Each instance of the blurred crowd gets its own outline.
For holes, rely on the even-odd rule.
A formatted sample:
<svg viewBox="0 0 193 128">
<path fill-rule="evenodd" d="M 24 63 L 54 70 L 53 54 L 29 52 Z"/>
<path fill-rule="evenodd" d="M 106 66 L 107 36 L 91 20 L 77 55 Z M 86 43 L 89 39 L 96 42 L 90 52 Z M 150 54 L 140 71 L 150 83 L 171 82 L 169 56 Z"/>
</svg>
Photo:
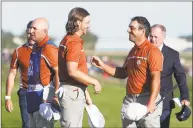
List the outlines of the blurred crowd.
<svg viewBox="0 0 193 128">
<path fill-rule="evenodd" d="M 102 75 L 104 79 L 108 79 L 110 76 L 106 73 L 102 71 L 98 68 L 95 67 L 91 65 L 90 60 L 91 60 L 91 56 L 88 56 L 87 59 L 87 64 L 88 70 L 90 75 L 94 75 L 98 73 L 101 74 L 102 74 Z M 103 61 L 104 62 L 109 65 L 116 67 L 122 66 L 119 62 L 119 64 L 115 62 L 107 56 L 102 56 L 100 57 Z"/>
<path fill-rule="evenodd" d="M 1 55 L 2 59 L 2 64 L 9 64 L 11 60 L 11 56 L 12 52 L 11 54 L 12 51 L 10 49 L 6 48 L 4 48 L 2 52 L 2 57 Z"/>
<path fill-rule="evenodd" d="M 90 76 L 91 75 L 101 74 L 103 77 L 103 78 L 107 79 L 111 77 L 106 73 L 95 67 L 91 65 L 90 60 L 91 60 L 91 56 L 88 56 L 87 59 L 87 64 Z M 2 51 L 2 64 L 9 64 L 11 60 L 11 55 L 13 51 L 11 49 L 5 48 Z M 113 61 L 110 57 L 106 56 L 102 56 L 100 57 L 106 64 L 110 64 L 109 65 L 117 67 L 118 66 L 122 66 L 123 63 Z M 192 77 L 192 67 L 188 66 L 187 67 L 187 63 L 185 59 L 181 58 L 181 60 L 180 60 L 183 66 L 185 71 L 188 75 Z"/>
</svg>

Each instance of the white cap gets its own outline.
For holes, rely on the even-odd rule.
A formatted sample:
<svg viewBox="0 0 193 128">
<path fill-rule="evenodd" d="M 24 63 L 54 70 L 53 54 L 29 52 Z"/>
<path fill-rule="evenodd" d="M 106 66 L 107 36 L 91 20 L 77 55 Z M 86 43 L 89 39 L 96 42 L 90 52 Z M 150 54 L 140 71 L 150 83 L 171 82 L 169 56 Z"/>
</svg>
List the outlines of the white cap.
<svg viewBox="0 0 193 128">
<path fill-rule="evenodd" d="M 141 119 L 147 112 L 147 107 L 146 106 L 139 103 L 129 103 L 129 104 L 126 109 L 125 115 L 125 119 L 126 118 L 130 120 L 137 121 Z"/>
<path fill-rule="evenodd" d="M 60 112 L 56 110 L 58 109 L 52 108 L 52 105 L 49 103 L 43 103 L 41 104 L 40 104 L 39 108 L 39 112 L 42 117 L 49 121 L 53 120 L 51 119 L 55 120 L 59 120 L 60 118 Z"/>
<path fill-rule="evenodd" d="M 100 127 L 101 128 L 105 126 L 105 120 L 102 114 L 99 110 L 96 105 L 92 104 L 93 105 L 88 105 L 90 106 L 86 105 L 85 107 L 87 111 L 88 115 L 88 123 L 91 128 L 92 128 L 95 127 L 93 128 Z"/>
</svg>

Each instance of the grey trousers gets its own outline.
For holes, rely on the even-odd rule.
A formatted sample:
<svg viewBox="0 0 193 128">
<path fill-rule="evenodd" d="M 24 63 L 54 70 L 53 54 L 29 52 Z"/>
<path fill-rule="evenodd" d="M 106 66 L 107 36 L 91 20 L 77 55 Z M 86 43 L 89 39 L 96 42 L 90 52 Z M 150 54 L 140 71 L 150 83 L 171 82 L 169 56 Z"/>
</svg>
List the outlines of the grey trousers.
<svg viewBox="0 0 193 128">
<path fill-rule="evenodd" d="M 30 128 L 54 128 L 54 122 L 52 121 L 48 121 L 42 117 L 39 113 L 39 111 L 35 111 L 37 112 L 30 113 Z"/>
<path fill-rule="evenodd" d="M 52 121 L 48 121 L 41 116 L 39 112 L 39 109 L 38 111 L 31 113 L 30 114 L 29 121 L 30 119 L 30 128 L 54 128 L 54 122 Z M 54 96 L 54 90 L 55 90 L 53 86 L 52 85 L 52 84 L 45 86 L 44 89 L 43 95 L 43 99 L 49 102 L 51 102 Z"/>
<path fill-rule="evenodd" d="M 82 123 L 84 111 L 84 106 L 86 101 L 85 98 L 85 91 L 86 87 L 81 86 L 77 85 L 78 86 L 71 85 L 67 85 L 63 83 L 61 83 L 61 85 L 65 90 L 62 97 L 60 98 L 59 99 L 60 104 L 61 108 L 61 115 L 60 124 L 62 128 L 77 127 L 82 127 Z"/>
<path fill-rule="evenodd" d="M 122 127 L 125 128 L 136 128 L 137 126 L 136 127 L 136 122 L 123 117 L 124 113 L 124 109 L 126 109 L 129 104 L 134 102 L 139 103 L 141 103 L 143 105 L 147 105 L 150 95 L 150 94 L 145 93 L 147 94 L 137 94 L 137 96 L 131 95 L 130 94 L 126 95 L 124 99 L 123 98 L 123 103 L 121 111 Z M 145 119 L 144 123 L 140 126 L 142 127 L 147 128 L 159 128 L 160 126 L 160 117 L 162 113 L 162 106 L 163 102 L 161 102 L 157 107 L 155 111 L 147 116 Z M 156 102 L 161 99 L 161 97 L 159 93 L 156 100 Z"/>
</svg>

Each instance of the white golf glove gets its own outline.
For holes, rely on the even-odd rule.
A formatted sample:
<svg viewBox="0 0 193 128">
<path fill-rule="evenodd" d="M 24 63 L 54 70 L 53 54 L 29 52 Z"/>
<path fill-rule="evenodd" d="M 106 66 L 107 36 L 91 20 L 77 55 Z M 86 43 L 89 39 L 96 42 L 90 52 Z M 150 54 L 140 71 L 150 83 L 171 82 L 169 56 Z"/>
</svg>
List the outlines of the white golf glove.
<svg viewBox="0 0 193 128">
<path fill-rule="evenodd" d="M 44 101 L 48 100 L 48 96 L 50 92 L 50 90 L 51 88 L 47 86 L 46 85 L 43 89 L 43 100 L 46 100 Z"/>
</svg>

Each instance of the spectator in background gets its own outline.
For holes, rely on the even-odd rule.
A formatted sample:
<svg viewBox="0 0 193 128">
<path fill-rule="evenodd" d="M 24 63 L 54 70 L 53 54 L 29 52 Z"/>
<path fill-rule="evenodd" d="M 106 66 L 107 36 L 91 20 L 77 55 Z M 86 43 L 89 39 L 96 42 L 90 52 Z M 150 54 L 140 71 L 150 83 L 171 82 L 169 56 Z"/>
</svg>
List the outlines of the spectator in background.
<svg viewBox="0 0 193 128">
<path fill-rule="evenodd" d="M 11 56 L 8 48 L 4 48 L 2 52 L 2 63 L 6 64 L 10 62 L 10 58 Z"/>
<path fill-rule="evenodd" d="M 189 99 L 189 95 L 186 78 L 186 75 L 182 66 L 180 62 L 179 53 L 173 49 L 169 47 L 164 44 L 164 40 L 166 36 L 166 29 L 163 25 L 159 24 L 156 24 L 151 27 L 150 42 L 160 49 L 160 50 L 163 54 L 164 58 L 163 66 L 163 70 L 161 73 L 161 86 L 160 93 L 162 97 L 163 97 L 166 92 L 172 89 L 173 85 L 172 78 L 173 73 L 180 90 L 180 96 L 182 105 L 184 105 L 184 104 L 188 106 L 190 105 Z M 174 102 L 172 101 L 173 95 L 173 93 L 170 93 L 163 101 L 163 111 L 161 117 L 161 128 L 169 128 L 170 121 L 170 117 L 172 110 L 175 106 Z"/>
<path fill-rule="evenodd" d="M 27 25 L 26 34 L 27 32 L 27 42 L 23 45 L 15 49 L 14 53 L 13 53 L 8 76 L 6 83 L 6 90 L 5 103 L 6 109 L 8 112 L 12 112 L 13 110 L 13 104 L 11 98 L 11 94 L 14 87 L 14 82 L 17 72 L 18 68 L 20 72 L 20 77 L 21 81 L 20 83 L 20 87 L 17 93 L 19 98 L 19 104 L 21 116 L 22 122 L 22 128 L 29 128 L 29 112 L 28 114 L 27 109 L 26 94 L 28 85 L 27 82 L 28 78 L 27 76 L 29 63 L 30 57 L 31 51 L 32 53 L 32 48 L 35 43 L 31 38 L 29 33 L 29 29 L 31 25 L 32 21 L 30 21 Z"/>
</svg>

